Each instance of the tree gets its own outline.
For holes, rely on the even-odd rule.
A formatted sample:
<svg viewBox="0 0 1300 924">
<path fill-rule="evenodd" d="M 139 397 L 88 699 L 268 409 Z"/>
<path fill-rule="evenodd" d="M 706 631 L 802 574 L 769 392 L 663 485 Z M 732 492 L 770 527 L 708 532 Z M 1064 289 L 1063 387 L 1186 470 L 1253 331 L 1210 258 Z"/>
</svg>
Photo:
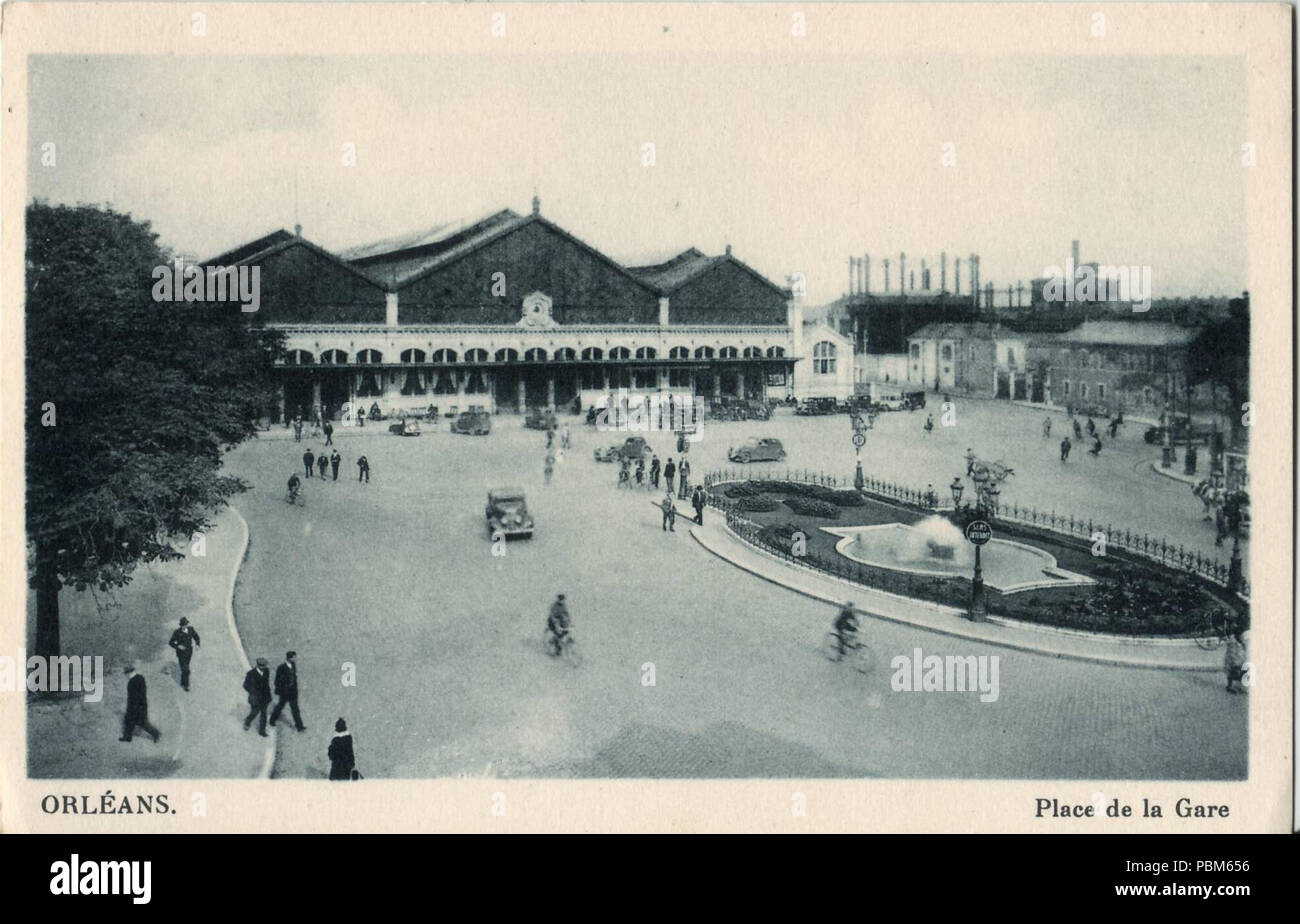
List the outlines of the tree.
<svg viewBox="0 0 1300 924">
<path fill-rule="evenodd" d="M 1213 388 L 1224 388 L 1229 398 L 1228 418 L 1231 423 L 1233 438 L 1238 435 L 1241 422 L 1243 404 L 1249 400 L 1249 373 L 1250 327 L 1249 296 L 1243 293 L 1243 298 L 1230 300 L 1228 317 L 1204 328 L 1188 346 L 1188 386 L 1209 382 Z"/>
<path fill-rule="evenodd" d="M 211 516 L 248 485 L 220 473 L 222 452 L 254 434 L 254 418 L 270 399 L 270 367 L 283 351 L 283 336 L 259 326 L 233 303 L 155 302 L 151 294 L 155 268 L 171 265 L 150 227 L 114 210 L 87 206 L 51 206 L 36 201 L 26 214 L 26 523 L 36 604 L 35 654 L 49 656 L 59 653 L 59 590 L 63 587 L 110 589 L 128 584 L 137 565 L 181 558 L 171 544 L 209 528 Z"/>
</svg>

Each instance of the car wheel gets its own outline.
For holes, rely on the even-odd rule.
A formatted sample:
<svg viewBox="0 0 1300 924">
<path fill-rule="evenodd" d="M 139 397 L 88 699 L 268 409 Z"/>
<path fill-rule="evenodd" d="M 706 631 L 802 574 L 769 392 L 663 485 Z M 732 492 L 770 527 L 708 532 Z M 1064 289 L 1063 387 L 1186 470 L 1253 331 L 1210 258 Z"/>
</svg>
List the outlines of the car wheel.
<svg viewBox="0 0 1300 924">
<path fill-rule="evenodd" d="M 778 462 L 786 460 L 786 452 L 782 450 L 777 454 L 776 459 Z"/>
</svg>

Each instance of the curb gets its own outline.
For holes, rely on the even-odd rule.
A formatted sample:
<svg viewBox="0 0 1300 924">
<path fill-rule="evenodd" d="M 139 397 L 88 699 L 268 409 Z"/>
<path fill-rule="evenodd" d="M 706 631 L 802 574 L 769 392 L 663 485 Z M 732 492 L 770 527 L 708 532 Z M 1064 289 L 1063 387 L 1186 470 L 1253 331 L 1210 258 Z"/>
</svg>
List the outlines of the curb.
<svg viewBox="0 0 1300 924">
<path fill-rule="evenodd" d="M 1162 467 L 1159 461 L 1154 459 L 1150 461 L 1150 466 L 1153 472 L 1161 476 L 1184 484 L 1193 486 L 1200 482 L 1202 479 L 1196 476 L 1188 476 L 1179 472 L 1175 472 L 1172 468 L 1167 470 Z"/>
<path fill-rule="evenodd" d="M 238 630 L 234 610 L 234 601 L 239 572 L 247 555 L 250 543 L 250 531 L 247 523 L 240 512 L 231 504 L 228 509 L 233 513 L 240 525 L 242 535 L 240 552 L 231 573 L 226 604 L 227 628 L 245 671 L 252 669 Z M 278 728 L 273 728 L 268 738 L 263 764 L 255 779 L 269 779 L 275 761 L 278 738 Z"/>
<path fill-rule="evenodd" d="M 1123 667 L 1162 670 L 1217 673 L 1222 669 L 1216 665 L 1182 665 L 1136 658 L 1059 651 L 1013 640 L 992 638 L 962 630 L 956 626 L 951 627 L 935 626 L 861 606 L 857 608 L 871 616 L 902 625 L 908 625 L 938 634 L 1056 658 Z M 784 582 L 773 575 L 746 565 L 710 545 L 699 535 L 700 527 L 694 525 L 690 531 L 697 543 L 707 551 L 732 565 L 793 592 L 828 603 L 839 604 L 842 600 Z M 831 575 L 816 576 L 862 590 L 862 585 L 851 584 Z M 770 558 L 784 568 L 791 567 L 760 550 L 751 550 Z M 940 612 L 937 605 L 926 601 L 914 601 Z M 726 535 L 734 542 L 742 542 L 727 529 Z M 913 598 L 899 597 L 911 604 Z"/>
</svg>

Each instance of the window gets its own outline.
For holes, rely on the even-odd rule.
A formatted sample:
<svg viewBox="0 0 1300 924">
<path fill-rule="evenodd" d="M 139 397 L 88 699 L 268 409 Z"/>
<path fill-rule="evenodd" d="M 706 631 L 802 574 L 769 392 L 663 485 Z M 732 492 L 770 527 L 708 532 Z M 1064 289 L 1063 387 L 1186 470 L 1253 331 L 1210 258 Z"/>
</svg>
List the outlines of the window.
<svg viewBox="0 0 1300 924">
<path fill-rule="evenodd" d="M 672 359 L 688 359 L 690 355 L 690 352 L 688 348 L 683 346 L 678 346 L 671 349 L 668 356 Z"/>
<path fill-rule="evenodd" d="M 1078 396 L 1082 399 L 1087 399 L 1088 395 L 1088 387 L 1086 383 L 1080 383 L 1078 389 Z"/>
<path fill-rule="evenodd" d="M 464 361 L 471 363 L 482 363 L 487 361 L 487 351 L 480 348 L 468 350 Z"/>
<path fill-rule="evenodd" d="M 835 373 L 836 355 L 836 348 L 834 344 L 828 341 L 821 341 L 814 346 L 813 353 L 813 370 L 814 374 L 830 375 Z"/>
<path fill-rule="evenodd" d="M 455 363 L 457 360 L 457 352 L 447 349 L 438 349 L 432 355 L 432 362 L 437 363 Z"/>
<path fill-rule="evenodd" d="M 641 347 L 636 350 L 636 359 L 656 359 L 656 350 L 652 347 Z"/>
<path fill-rule="evenodd" d="M 1062 395 L 1069 398 L 1071 391 L 1071 385 L 1069 379 L 1062 381 Z"/>
<path fill-rule="evenodd" d="M 949 344 L 944 344 L 942 348 L 942 357 L 945 362 L 949 362 L 952 360 L 953 352 L 953 347 Z"/>
<path fill-rule="evenodd" d="M 302 350 L 290 350 L 286 355 L 285 363 L 292 365 L 298 365 L 313 364 L 314 358 L 310 352 Z"/>
<path fill-rule="evenodd" d="M 672 388 L 679 388 L 686 389 L 691 387 L 691 373 L 688 368 L 674 367 L 669 369 L 669 386 Z"/>
<path fill-rule="evenodd" d="M 696 349 L 695 354 L 695 358 L 714 358 L 715 353 L 712 347 L 703 346 Z"/>
<path fill-rule="evenodd" d="M 495 362 L 514 362 L 518 361 L 519 356 L 517 351 L 513 349 L 505 348 L 495 352 Z"/>
<path fill-rule="evenodd" d="M 768 358 L 784 358 L 784 348 L 777 346 L 773 346 L 768 349 L 767 354 Z"/>
<path fill-rule="evenodd" d="M 553 358 L 557 361 L 569 362 L 574 360 L 576 356 L 574 349 L 566 347 L 556 350 Z"/>
<path fill-rule="evenodd" d="M 1014 366 L 1016 363 L 1016 357 L 1014 348 L 1008 347 L 1006 353 L 1006 361 L 1008 366 Z"/>
<path fill-rule="evenodd" d="M 1148 405 L 1153 404 L 1153 389 L 1149 386 L 1144 386 L 1142 392 L 1142 398 L 1143 404 Z"/>
<path fill-rule="evenodd" d="M 533 348 L 525 351 L 525 360 L 531 362 L 542 362 L 546 360 L 546 350 L 542 348 Z"/>
<path fill-rule="evenodd" d="M 609 358 L 613 360 L 626 360 L 631 357 L 631 353 L 629 349 L 625 347 L 615 347 L 610 351 Z"/>
<path fill-rule="evenodd" d="M 1097 383 L 1096 390 L 1096 396 L 1098 400 L 1105 400 L 1106 394 L 1105 383 Z"/>
<path fill-rule="evenodd" d="M 634 387 L 641 389 L 649 389 L 656 388 L 658 384 L 658 378 L 657 371 L 653 368 L 646 368 L 642 367 L 633 369 L 633 375 Z"/>
<path fill-rule="evenodd" d="M 601 360 L 603 357 L 603 351 L 599 348 L 593 347 L 583 348 L 581 355 L 582 360 L 587 361 Z"/>
<path fill-rule="evenodd" d="M 919 358 L 920 354 L 920 347 L 919 343 L 913 342 L 910 349 L 911 355 L 914 358 Z"/>
<path fill-rule="evenodd" d="M 605 388 L 604 373 L 600 367 L 581 367 L 580 372 L 581 387 L 585 390 L 600 390 Z"/>
<path fill-rule="evenodd" d="M 322 364 L 339 365 L 346 364 L 348 360 L 346 351 L 334 349 L 325 351 L 322 355 L 320 360 Z"/>
<path fill-rule="evenodd" d="M 726 359 L 736 359 L 738 356 L 738 351 L 736 347 L 732 346 L 721 347 L 719 354 L 719 358 Z"/>
<path fill-rule="evenodd" d="M 359 352 L 357 356 L 357 362 L 361 364 L 374 364 L 383 363 L 382 355 L 379 351 L 371 349 L 366 349 Z"/>
<path fill-rule="evenodd" d="M 400 359 L 403 364 L 420 364 L 426 362 L 426 355 L 423 350 L 415 349 L 408 349 L 401 352 Z"/>
<path fill-rule="evenodd" d="M 969 345 L 969 351 L 968 356 L 970 361 L 976 361 L 976 345 L 973 343 Z"/>
</svg>

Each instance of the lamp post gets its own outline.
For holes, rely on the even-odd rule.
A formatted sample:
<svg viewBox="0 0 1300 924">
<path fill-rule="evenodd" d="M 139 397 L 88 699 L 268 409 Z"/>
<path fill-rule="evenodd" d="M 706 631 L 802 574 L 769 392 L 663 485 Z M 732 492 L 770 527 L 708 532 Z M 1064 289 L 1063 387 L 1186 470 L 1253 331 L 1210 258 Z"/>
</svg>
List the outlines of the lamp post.
<svg viewBox="0 0 1300 924">
<path fill-rule="evenodd" d="M 855 449 L 856 463 L 854 481 L 855 489 L 861 493 L 865 482 L 861 458 L 861 450 L 866 441 L 866 432 L 873 427 L 876 414 L 873 409 L 868 409 L 865 421 L 861 414 L 855 411 L 850 416 L 853 431 L 852 440 Z"/>
</svg>

